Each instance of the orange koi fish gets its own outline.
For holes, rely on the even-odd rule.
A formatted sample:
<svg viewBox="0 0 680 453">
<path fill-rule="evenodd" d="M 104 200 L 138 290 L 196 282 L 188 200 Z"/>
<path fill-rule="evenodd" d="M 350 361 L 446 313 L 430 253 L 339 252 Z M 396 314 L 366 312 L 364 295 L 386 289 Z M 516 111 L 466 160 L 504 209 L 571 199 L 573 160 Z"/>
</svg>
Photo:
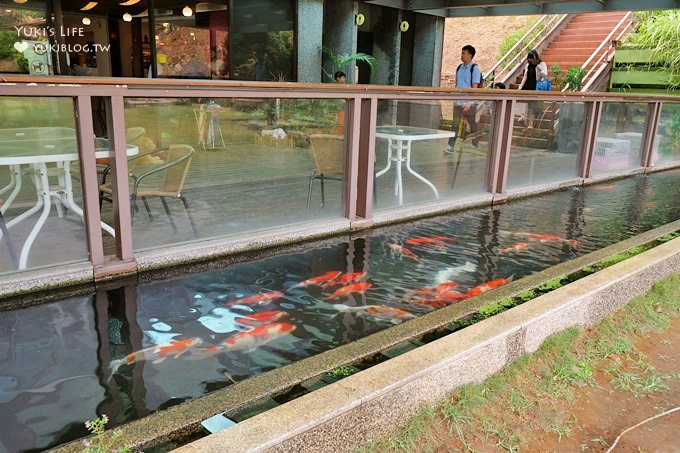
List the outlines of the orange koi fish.
<svg viewBox="0 0 680 453">
<path fill-rule="evenodd" d="M 546 234 L 544 234 L 528 233 L 528 237 L 531 239 L 536 240 L 540 242 L 557 241 L 563 239 L 556 235 Z"/>
<path fill-rule="evenodd" d="M 281 311 L 269 311 L 258 313 L 250 314 L 246 316 L 236 318 L 235 321 L 240 324 L 252 326 L 257 326 L 265 324 L 273 323 L 289 315 L 288 313 Z"/>
<path fill-rule="evenodd" d="M 450 291 L 458 287 L 458 283 L 451 281 L 447 281 L 449 282 L 440 283 L 442 284 L 438 285 L 434 293 L 438 295 L 444 292 Z"/>
<path fill-rule="evenodd" d="M 424 245 L 432 245 L 443 246 L 445 242 L 456 242 L 458 238 L 452 238 L 443 236 L 425 237 L 415 237 L 406 239 L 405 243 L 409 245 L 417 246 Z"/>
<path fill-rule="evenodd" d="M 391 249 L 396 251 L 404 255 L 409 258 L 414 260 L 421 264 L 422 261 L 415 254 L 405 247 L 394 243 L 388 242 L 387 244 Z"/>
<path fill-rule="evenodd" d="M 361 283 L 356 283 L 342 287 L 337 290 L 328 297 L 329 300 L 334 299 L 340 296 L 348 294 L 354 292 L 364 292 L 372 286 L 370 283 L 360 282 Z"/>
<path fill-rule="evenodd" d="M 272 323 L 263 325 L 257 326 L 247 331 L 237 333 L 221 343 L 218 349 L 227 351 L 246 350 L 253 350 L 292 332 L 295 328 L 294 325 L 286 323 Z"/>
<path fill-rule="evenodd" d="M 513 277 L 512 276 L 508 278 L 501 278 L 484 283 L 477 286 L 469 290 L 466 294 L 466 296 L 471 297 L 479 295 L 485 292 L 511 282 Z"/>
<path fill-rule="evenodd" d="M 404 319 L 415 318 L 415 315 L 405 310 L 383 305 L 372 305 L 351 307 L 343 304 L 337 304 L 333 306 L 340 312 L 354 312 L 363 315 L 369 316 L 376 319 L 385 320 L 389 320 L 394 323 L 398 323 L 404 320 Z"/>
<path fill-rule="evenodd" d="M 342 274 L 340 271 L 330 271 L 325 274 L 313 277 L 295 285 L 292 288 L 304 287 L 309 286 L 317 286 L 334 281 L 336 278 Z"/>
<path fill-rule="evenodd" d="M 598 185 L 593 187 L 593 190 L 603 191 L 608 190 L 610 190 L 616 187 L 615 185 Z"/>
<path fill-rule="evenodd" d="M 525 237 L 529 239 L 536 240 L 540 242 L 557 241 L 561 241 L 569 244 L 574 246 L 578 246 L 583 245 L 579 241 L 571 239 L 565 239 L 559 236 L 550 234 L 539 234 L 535 233 L 521 232 L 501 231 L 499 233 L 514 236 Z"/>
<path fill-rule="evenodd" d="M 364 272 L 355 272 L 353 273 L 346 273 L 341 275 L 337 278 L 328 282 L 321 286 L 325 289 L 331 286 L 338 285 L 345 285 L 349 283 L 357 282 L 365 278 L 368 275 Z"/>
<path fill-rule="evenodd" d="M 450 281 L 439 284 L 436 288 L 430 288 L 428 287 L 412 291 L 410 295 L 438 296 L 444 292 L 450 291 L 454 289 L 458 286 L 458 283 Z"/>
<path fill-rule="evenodd" d="M 461 293 L 457 291 L 453 291 L 451 290 L 449 291 L 444 291 L 438 294 L 438 297 L 446 301 L 459 301 L 464 300 L 473 296 L 466 294 L 468 293 Z"/>
<path fill-rule="evenodd" d="M 525 242 L 520 242 L 518 243 L 513 245 L 509 247 L 505 247 L 500 249 L 500 253 L 504 253 L 517 252 L 526 249 L 529 245 Z"/>
<path fill-rule="evenodd" d="M 356 272 L 352 273 L 347 273 L 339 277 L 339 283 L 344 285 L 350 283 L 355 282 L 364 278 L 368 275 L 364 272 Z"/>
<path fill-rule="evenodd" d="M 160 363 L 169 357 L 177 358 L 181 355 L 202 344 L 203 340 L 200 338 L 191 338 L 183 340 L 174 340 L 167 344 L 161 345 L 156 345 L 137 351 L 130 353 L 126 357 L 111 361 L 110 368 L 113 375 L 122 365 L 131 365 L 138 362 L 145 361 L 150 361 L 155 364 Z"/>
<path fill-rule="evenodd" d="M 284 296 L 284 292 L 279 291 L 260 293 L 250 296 L 226 303 L 225 306 L 230 307 L 236 305 L 262 305 L 279 298 Z"/>
<path fill-rule="evenodd" d="M 419 298 L 414 298 L 409 301 L 410 303 L 427 306 L 437 309 L 449 305 L 449 302 L 443 299 Z"/>
</svg>

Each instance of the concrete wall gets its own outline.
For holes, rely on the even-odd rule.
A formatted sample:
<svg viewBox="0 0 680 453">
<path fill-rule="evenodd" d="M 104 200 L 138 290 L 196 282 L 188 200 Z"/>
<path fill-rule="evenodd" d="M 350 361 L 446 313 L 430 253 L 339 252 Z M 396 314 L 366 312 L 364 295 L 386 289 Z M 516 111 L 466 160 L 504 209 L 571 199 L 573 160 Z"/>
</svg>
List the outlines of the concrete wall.
<svg viewBox="0 0 680 453">
<path fill-rule="evenodd" d="M 325 4 L 323 27 L 323 42 L 324 46 L 336 52 L 340 52 L 349 55 L 356 53 L 357 43 L 357 28 L 355 22 L 355 17 L 358 8 L 356 2 L 350 1 L 330 1 Z M 347 83 L 354 83 L 354 65 L 348 65 L 344 68 L 337 68 L 334 70 L 341 70 L 347 74 Z M 333 70 L 328 62 L 324 60 L 324 66 L 328 72 L 332 73 Z M 330 80 L 322 80 L 326 82 Z"/>
<path fill-rule="evenodd" d="M 412 73 L 412 86 L 427 86 L 436 87 L 440 85 L 443 51 L 444 30 L 445 22 L 443 18 L 421 14 L 417 14 L 415 18 L 415 33 L 413 62 Z"/>
<path fill-rule="evenodd" d="M 318 83 L 322 81 L 321 73 L 320 69 L 322 64 L 322 53 L 320 43 L 322 42 L 323 34 L 324 0 L 298 0 L 297 20 L 299 32 L 296 34 L 298 48 L 297 53 L 297 81 L 303 83 Z"/>
<path fill-rule="evenodd" d="M 371 84 L 386 85 L 397 85 L 399 80 L 399 61 L 401 46 L 401 33 L 399 29 L 399 24 L 402 16 L 400 10 L 385 8 L 379 8 L 374 7 L 372 13 L 372 21 L 374 33 L 374 42 L 373 55 L 376 59 L 376 70 L 371 79 Z"/>
</svg>

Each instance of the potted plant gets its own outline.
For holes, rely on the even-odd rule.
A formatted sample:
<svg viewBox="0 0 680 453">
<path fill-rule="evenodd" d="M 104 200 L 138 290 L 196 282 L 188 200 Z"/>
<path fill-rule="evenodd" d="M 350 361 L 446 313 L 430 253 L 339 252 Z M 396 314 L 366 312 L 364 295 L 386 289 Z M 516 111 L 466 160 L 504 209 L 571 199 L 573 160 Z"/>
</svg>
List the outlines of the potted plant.
<svg viewBox="0 0 680 453">
<path fill-rule="evenodd" d="M 564 80 L 564 84 L 569 91 L 580 91 L 583 85 L 583 80 L 586 74 L 586 70 L 582 68 L 577 66 L 572 66 L 566 73 Z"/>
<path fill-rule="evenodd" d="M 323 74 L 328 81 L 333 82 L 335 72 L 344 70 L 351 62 L 363 62 L 369 65 L 372 74 L 375 70 L 375 57 L 361 52 L 349 55 L 344 53 L 333 50 L 323 46 L 322 49 L 323 53 L 326 57 L 326 61 L 330 63 L 330 70 L 326 70 L 326 68 L 322 67 Z"/>
<path fill-rule="evenodd" d="M 564 88 L 564 83 L 563 72 L 560 66 L 558 65 L 552 65 L 551 67 L 550 65 L 550 70 L 553 75 L 554 86 L 555 85 L 560 91 Z"/>
</svg>

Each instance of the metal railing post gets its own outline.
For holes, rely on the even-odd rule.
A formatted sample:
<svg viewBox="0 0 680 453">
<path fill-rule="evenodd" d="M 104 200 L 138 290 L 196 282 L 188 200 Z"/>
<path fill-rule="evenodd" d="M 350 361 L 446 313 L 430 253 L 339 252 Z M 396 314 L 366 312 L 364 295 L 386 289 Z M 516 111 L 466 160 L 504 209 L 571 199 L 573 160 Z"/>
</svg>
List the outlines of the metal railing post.
<svg viewBox="0 0 680 453">
<path fill-rule="evenodd" d="M 579 153 L 579 177 L 586 179 L 590 178 L 590 174 L 593 155 L 596 149 L 596 144 L 603 104 L 603 101 L 594 101 L 586 104 L 586 108 L 585 125 Z"/>
<path fill-rule="evenodd" d="M 662 106 L 662 103 L 658 102 L 650 102 L 648 105 L 648 110 L 644 130 L 643 129 L 642 142 L 641 165 L 646 170 L 654 165 L 653 158 L 653 150 L 655 145 L 657 145 L 656 140 Z"/>
<path fill-rule="evenodd" d="M 352 126 L 352 133 L 358 145 L 358 185 L 356 211 L 356 216 L 365 219 L 370 219 L 372 215 L 375 177 L 374 173 L 375 159 L 375 130 L 377 122 L 377 107 L 378 103 L 375 97 L 364 98 L 362 97 L 354 99 L 355 105 L 354 111 L 357 115 L 353 117 Z"/>
<path fill-rule="evenodd" d="M 83 209 L 83 218 L 85 225 L 87 246 L 90 260 L 95 268 L 104 264 L 104 256 L 100 213 L 98 199 L 98 184 L 96 167 L 92 103 L 92 96 L 77 96 L 74 100 L 74 104 L 76 123 L 76 135 L 79 153 L 80 177 L 82 185 Z"/>
<path fill-rule="evenodd" d="M 488 191 L 495 196 L 504 194 L 506 190 L 508 169 L 513 129 L 515 100 L 500 100 L 496 102 L 496 113 L 494 116 L 494 126 L 488 172 Z"/>
</svg>

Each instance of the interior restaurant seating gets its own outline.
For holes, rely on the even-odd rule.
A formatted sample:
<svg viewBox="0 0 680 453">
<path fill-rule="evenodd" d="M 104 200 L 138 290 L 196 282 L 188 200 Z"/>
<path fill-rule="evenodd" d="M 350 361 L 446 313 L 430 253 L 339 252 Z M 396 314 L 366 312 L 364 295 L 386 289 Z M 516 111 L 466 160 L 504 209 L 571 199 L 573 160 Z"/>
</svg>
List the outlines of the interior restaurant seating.
<svg viewBox="0 0 680 453">
<path fill-rule="evenodd" d="M 344 149 L 344 137 L 340 135 L 322 134 L 312 134 L 310 138 L 311 149 L 315 163 L 315 167 L 310 177 L 308 190 L 307 203 L 307 212 L 310 209 L 311 203 L 313 184 L 315 179 L 320 180 L 321 192 L 321 206 L 323 207 L 325 203 L 325 195 L 324 180 L 327 179 L 342 181 L 343 177 L 345 156 Z"/>
<path fill-rule="evenodd" d="M 13 247 L 5 221 L 1 211 L 0 212 L 0 230 L 2 233 L 5 242 L 7 246 L 10 257 L 15 267 L 18 267 L 18 261 L 16 253 Z M 2 200 L 0 200 L 1 205 Z"/>
<path fill-rule="evenodd" d="M 137 208 L 136 201 L 141 198 L 150 219 L 154 219 L 147 198 L 159 197 L 174 232 L 177 232 L 176 224 L 166 200 L 168 198 L 181 200 L 186 212 L 194 234 L 198 234 L 188 203 L 182 192 L 184 185 L 193 157 L 194 149 L 190 145 L 175 144 L 164 150 L 155 150 L 137 155 L 130 159 L 131 199 L 132 214 L 133 220 Z M 111 201 L 112 190 L 111 183 L 104 183 L 99 186 L 100 194 L 100 205 L 102 200 Z"/>
</svg>

